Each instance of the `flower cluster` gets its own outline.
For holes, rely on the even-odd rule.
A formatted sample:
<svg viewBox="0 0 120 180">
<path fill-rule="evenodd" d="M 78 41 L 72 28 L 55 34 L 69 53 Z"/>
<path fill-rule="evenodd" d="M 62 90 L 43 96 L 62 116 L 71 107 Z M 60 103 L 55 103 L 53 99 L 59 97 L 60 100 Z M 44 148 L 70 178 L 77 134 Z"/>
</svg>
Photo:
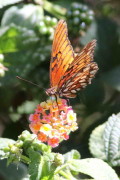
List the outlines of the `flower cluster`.
<svg viewBox="0 0 120 180">
<path fill-rule="evenodd" d="M 69 139 L 69 135 L 71 131 L 75 131 L 78 127 L 76 121 L 76 115 L 73 111 L 72 107 L 67 105 L 67 101 L 64 99 L 60 99 L 60 98 L 56 100 L 48 100 L 45 102 L 40 103 L 42 104 L 37 105 L 37 108 L 35 109 L 35 113 L 30 115 L 29 119 L 30 121 L 30 128 L 33 133 L 37 134 L 38 139 L 42 142 L 44 142 L 53 147 L 54 147 L 58 146 L 61 141 Z"/>
<path fill-rule="evenodd" d="M 82 32 L 86 32 L 91 23 L 94 21 L 94 14 L 93 10 L 88 7 L 88 6 L 77 2 L 73 2 L 70 6 L 70 8 L 68 10 L 66 15 L 69 29 L 72 34 L 75 35 Z"/>
</svg>

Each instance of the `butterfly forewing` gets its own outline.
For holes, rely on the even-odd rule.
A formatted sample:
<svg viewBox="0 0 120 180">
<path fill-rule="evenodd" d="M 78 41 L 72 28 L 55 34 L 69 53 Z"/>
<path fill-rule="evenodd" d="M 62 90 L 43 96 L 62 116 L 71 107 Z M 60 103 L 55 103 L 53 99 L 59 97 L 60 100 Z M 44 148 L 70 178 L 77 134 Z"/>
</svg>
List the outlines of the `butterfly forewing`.
<svg viewBox="0 0 120 180">
<path fill-rule="evenodd" d="M 50 81 L 51 87 L 58 86 L 58 84 L 60 80 L 71 63 L 74 59 L 74 53 L 72 47 L 68 38 L 67 24 L 66 23 L 64 20 L 60 20 L 55 30 L 53 43 L 52 48 L 51 60 L 50 65 Z"/>
</svg>

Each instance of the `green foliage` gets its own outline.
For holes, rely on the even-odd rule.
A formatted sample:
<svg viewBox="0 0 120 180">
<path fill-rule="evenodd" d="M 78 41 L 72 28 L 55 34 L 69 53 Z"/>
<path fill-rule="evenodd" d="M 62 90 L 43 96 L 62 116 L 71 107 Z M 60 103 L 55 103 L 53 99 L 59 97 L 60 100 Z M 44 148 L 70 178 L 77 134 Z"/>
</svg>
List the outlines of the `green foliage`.
<svg viewBox="0 0 120 180">
<path fill-rule="evenodd" d="M 110 180 L 117 179 L 115 180 L 119 179 L 115 172 L 108 164 L 101 160 L 96 158 L 90 158 L 86 159 L 73 161 L 71 162 L 70 167 L 72 170 L 81 172 L 82 173 L 86 174 L 90 176 L 96 180 Z"/>
<path fill-rule="evenodd" d="M 101 125 L 98 126 L 98 127 L 93 130 L 89 140 L 89 148 L 91 153 L 94 157 L 99 158 L 103 160 L 106 160 L 106 157 L 104 144 L 103 135 L 105 127 L 105 124 Z"/>
<path fill-rule="evenodd" d="M 114 115 L 114 114 L 110 117 L 109 117 L 105 128 L 103 138 L 104 136 L 105 150 L 106 156 L 109 163 L 113 166 L 119 166 L 120 164 L 120 133 L 119 128 L 120 130 L 120 113 L 116 114 L 118 115 Z"/>
<path fill-rule="evenodd" d="M 69 152 L 64 155 L 64 158 L 66 162 L 72 159 L 80 159 L 80 155 L 78 151 L 74 150 L 73 150 Z"/>
<path fill-rule="evenodd" d="M 8 158 L 9 156 L 9 151 L 8 153 L 9 147 L 10 144 L 14 144 L 16 142 L 14 140 L 5 138 L 0 138 L 0 159 Z"/>
<path fill-rule="evenodd" d="M 0 147 L 0 148 L 6 155 L 9 151 L 9 153 L 8 157 L 3 155 L 3 158 L 8 158 L 9 165 L 12 162 L 17 162 L 21 161 L 27 164 L 28 164 L 28 172 L 30 176 L 30 180 L 35 180 L 44 179 L 48 180 L 52 179 L 56 179 L 56 180 L 61 178 L 66 179 L 78 179 L 78 174 L 80 173 L 85 174 L 95 179 L 96 180 L 111 180 L 115 179 L 117 180 L 118 178 L 113 169 L 106 163 L 101 160 L 97 159 L 90 158 L 86 159 L 81 159 L 80 161 L 80 155 L 78 151 L 74 150 L 71 151 L 63 155 L 59 153 L 55 153 L 51 152 L 51 148 L 48 146 L 42 143 L 38 140 L 36 139 L 35 135 L 31 134 L 27 131 L 25 131 L 17 138 L 19 139 L 15 142 L 9 140 L 9 146 L 8 143 L 8 139 L 4 139 L 5 143 L 5 145 Z"/>
<path fill-rule="evenodd" d="M 7 161 L 3 160 L 1 161 L 0 162 L 0 174 L 3 179 L 4 177 L 4 180 L 14 180 L 12 179 L 19 180 L 29 180 L 27 166 L 25 164 L 21 163 L 17 164 L 13 163 L 8 166 L 6 166 L 6 162 Z"/>
<path fill-rule="evenodd" d="M 7 53 L 5 56 L 5 62 L 10 64 L 9 65 L 9 70 L 6 75 L 6 79 L 7 78 L 11 79 L 11 76 L 13 76 L 12 82 L 10 81 L 6 81 L 3 78 L 3 82 L 10 83 L 15 83 L 15 76 L 18 75 L 27 76 L 31 71 L 33 69 L 38 65 L 39 65 L 41 61 L 45 60 L 45 58 L 50 49 L 49 43 L 48 42 L 48 46 L 44 46 L 45 39 L 42 36 L 39 32 L 37 27 L 43 18 L 43 16 L 44 16 L 42 7 L 35 5 L 29 4 L 31 5 L 22 5 L 10 7 L 4 14 L 3 18 L 2 19 L 0 32 L 0 47 L 1 53 Z M 29 65 L 33 63 L 33 66 Z M 15 52 L 13 53 L 10 52 Z"/>
<path fill-rule="evenodd" d="M 11 5 L 15 3 L 18 3 L 22 0 L 9 0 L 11 1 L 7 0 L 3 0 L 5 1 L 1 1 L 0 4 L 0 8 L 3 8 L 5 6 Z"/>
<path fill-rule="evenodd" d="M 95 129 L 92 133 L 90 137 L 89 143 L 89 147 L 91 152 L 93 156 L 107 161 L 112 166 L 119 166 L 120 164 L 120 140 L 119 142 L 120 136 L 120 130 L 119 132 L 120 126 L 120 113 L 116 114 L 118 115 L 114 115 L 114 114 L 108 118 L 108 120 L 105 124 L 101 125 L 96 128 Z"/>
<path fill-rule="evenodd" d="M 12 23 L 18 25 L 22 27 L 27 27 L 28 29 L 32 28 L 32 30 L 35 26 L 37 22 L 37 25 L 43 17 L 43 11 L 42 7 L 35 5 L 37 6 L 30 4 L 26 5 L 22 4 L 21 5 L 15 6 L 10 7 L 8 10 L 6 10 L 1 22 L 1 26 L 4 27 L 2 26 L 7 26 L 11 24 Z"/>
<path fill-rule="evenodd" d="M 29 166 L 29 170 L 30 178 L 32 180 L 39 180 L 41 177 L 42 167 L 43 165 L 43 161 L 42 157 L 39 152 L 36 152 L 32 150 L 29 150 L 29 154 L 31 161 Z"/>
<path fill-rule="evenodd" d="M 75 3 L 77 2 L 73 3 L 72 3 L 68 11 L 67 12 L 66 16 L 67 16 L 68 25 L 69 29 L 73 35 L 80 35 L 78 34 L 82 31 L 86 31 L 89 25 L 93 22 L 94 18 L 94 13 L 91 9 L 87 8 L 89 7 L 80 3 Z"/>
</svg>

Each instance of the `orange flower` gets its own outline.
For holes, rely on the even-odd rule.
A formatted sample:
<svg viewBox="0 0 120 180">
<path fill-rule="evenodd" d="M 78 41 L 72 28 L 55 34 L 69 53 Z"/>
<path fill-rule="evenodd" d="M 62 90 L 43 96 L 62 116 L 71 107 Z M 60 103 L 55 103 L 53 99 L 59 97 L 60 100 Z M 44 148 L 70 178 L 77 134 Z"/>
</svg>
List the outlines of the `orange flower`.
<svg viewBox="0 0 120 180">
<path fill-rule="evenodd" d="M 34 123 L 36 122 L 31 122 L 30 127 L 30 128 L 32 131 L 33 132 L 36 134 L 40 129 L 40 127 L 43 125 L 39 122 L 38 122 Z"/>
<path fill-rule="evenodd" d="M 43 142 L 47 142 L 47 137 L 44 133 L 40 132 L 37 134 L 38 139 Z"/>
<path fill-rule="evenodd" d="M 59 139 L 54 137 L 52 139 L 51 137 L 48 141 L 48 145 L 50 145 L 52 147 L 57 147 L 59 144 Z"/>
<path fill-rule="evenodd" d="M 34 113 L 36 114 L 31 114 L 29 118 L 30 121 L 38 121 L 39 119 L 39 114 L 38 114 Z"/>
</svg>

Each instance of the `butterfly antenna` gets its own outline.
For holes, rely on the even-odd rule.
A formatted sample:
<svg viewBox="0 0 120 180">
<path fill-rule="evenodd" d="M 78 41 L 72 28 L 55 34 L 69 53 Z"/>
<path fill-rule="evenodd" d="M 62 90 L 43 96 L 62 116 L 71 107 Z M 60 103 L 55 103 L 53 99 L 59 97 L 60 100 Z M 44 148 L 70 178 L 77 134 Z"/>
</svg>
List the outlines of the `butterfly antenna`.
<svg viewBox="0 0 120 180">
<path fill-rule="evenodd" d="M 15 77 L 21 80 L 31 84 L 36 86 L 42 89 L 45 89 L 43 88 L 37 84 L 23 78 L 19 76 L 17 76 Z"/>
</svg>

